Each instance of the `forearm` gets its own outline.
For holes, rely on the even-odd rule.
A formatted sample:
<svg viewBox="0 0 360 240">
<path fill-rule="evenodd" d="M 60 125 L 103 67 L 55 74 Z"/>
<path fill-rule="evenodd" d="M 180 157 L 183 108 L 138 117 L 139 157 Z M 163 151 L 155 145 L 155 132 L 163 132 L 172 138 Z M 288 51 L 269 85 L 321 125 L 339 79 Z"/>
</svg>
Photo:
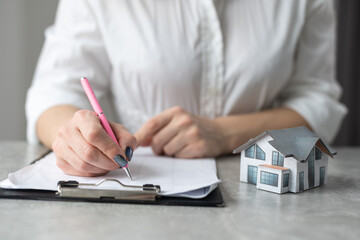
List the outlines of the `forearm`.
<svg viewBox="0 0 360 240">
<path fill-rule="evenodd" d="M 72 117 L 75 112 L 79 110 L 79 109 L 71 105 L 59 105 L 50 108 L 41 114 L 37 122 L 36 127 L 37 134 L 41 142 L 46 146 L 50 148 L 52 147 L 52 144 L 55 139 L 57 133 L 59 128 L 67 123 Z"/>
<path fill-rule="evenodd" d="M 276 129 L 287 128 L 304 125 L 311 129 L 309 125 L 303 117 L 296 112 L 288 108 L 277 108 L 275 109 L 267 110 L 255 113 L 246 114 L 229 116 L 225 117 L 221 117 L 214 119 L 218 126 L 224 139 L 224 144 L 222 148 L 224 154 L 231 153 L 234 149 L 248 141 L 250 139 L 267 130 Z"/>
</svg>

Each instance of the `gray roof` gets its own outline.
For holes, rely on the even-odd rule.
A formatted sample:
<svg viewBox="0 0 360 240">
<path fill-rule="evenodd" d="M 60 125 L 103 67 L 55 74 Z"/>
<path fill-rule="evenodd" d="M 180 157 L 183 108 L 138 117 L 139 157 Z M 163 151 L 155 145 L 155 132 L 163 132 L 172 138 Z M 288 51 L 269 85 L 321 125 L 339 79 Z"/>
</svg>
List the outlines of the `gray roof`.
<svg viewBox="0 0 360 240">
<path fill-rule="evenodd" d="M 258 140 L 268 135 L 269 135 L 274 139 L 268 142 L 276 149 L 285 157 L 293 157 L 299 161 L 305 161 L 310 153 L 312 149 L 315 145 L 323 152 L 327 154 L 332 157 L 336 155 L 336 151 L 323 141 L 314 133 L 304 126 L 300 127 L 275 130 L 270 130 L 266 131 L 254 138 L 249 140 L 248 142 L 234 150 L 233 153 L 237 153 L 241 151 L 254 143 Z"/>
</svg>

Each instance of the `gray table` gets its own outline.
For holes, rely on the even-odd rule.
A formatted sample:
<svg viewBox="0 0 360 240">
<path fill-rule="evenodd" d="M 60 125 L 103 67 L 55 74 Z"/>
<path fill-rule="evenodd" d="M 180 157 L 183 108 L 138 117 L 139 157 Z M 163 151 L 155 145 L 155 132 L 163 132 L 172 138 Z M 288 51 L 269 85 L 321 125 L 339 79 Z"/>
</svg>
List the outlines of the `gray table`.
<svg viewBox="0 0 360 240">
<path fill-rule="evenodd" d="M 70 202 L 62 202 L 0 199 L 0 240 L 17 239 L 162 239 L 265 239 L 360 239 L 360 148 L 337 148 L 338 154 L 337 159 L 331 159 L 329 163 L 328 185 L 298 194 L 291 193 L 280 195 L 255 189 L 255 186 L 239 182 L 239 156 L 224 157 L 218 160 L 218 175 L 224 181 L 220 186 L 226 204 L 224 208 L 166 206 L 124 204 L 109 204 Z M 5 179 L 8 173 L 16 170 L 27 164 L 44 153 L 46 149 L 42 147 L 29 145 L 24 142 L 14 142 L 2 141 L 0 145 L 0 180 Z"/>
</svg>

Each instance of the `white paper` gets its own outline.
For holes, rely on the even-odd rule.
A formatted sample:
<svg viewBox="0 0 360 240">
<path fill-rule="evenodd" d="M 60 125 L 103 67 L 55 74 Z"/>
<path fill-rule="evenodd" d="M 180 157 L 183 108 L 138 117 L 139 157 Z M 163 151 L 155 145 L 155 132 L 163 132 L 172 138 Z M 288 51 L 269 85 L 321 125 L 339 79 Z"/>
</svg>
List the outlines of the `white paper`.
<svg viewBox="0 0 360 240">
<path fill-rule="evenodd" d="M 120 169 L 110 172 L 104 176 L 96 177 L 79 177 L 67 175 L 57 167 L 54 153 L 49 154 L 34 164 L 25 167 L 13 173 L 9 174 L 8 178 L 0 183 L 0 187 L 14 189 L 26 189 L 57 190 L 57 183 L 62 180 L 66 181 L 73 180 L 83 183 L 96 183 L 104 179 L 118 179 L 123 183 L 129 185 L 135 185 L 152 184 L 161 186 L 161 191 L 160 195 L 169 196 L 178 196 L 192 198 L 202 198 L 207 196 L 210 192 L 216 188 L 221 181 L 217 178 L 216 171 L 216 164 L 215 159 L 210 158 L 198 159 L 181 159 L 154 155 L 151 148 L 138 148 L 134 153 L 132 160 L 129 165 L 133 178 L 133 182 L 128 178 L 124 170 Z M 120 190 L 124 188 L 114 182 L 106 182 L 95 188 L 102 189 Z"/>
</svg>

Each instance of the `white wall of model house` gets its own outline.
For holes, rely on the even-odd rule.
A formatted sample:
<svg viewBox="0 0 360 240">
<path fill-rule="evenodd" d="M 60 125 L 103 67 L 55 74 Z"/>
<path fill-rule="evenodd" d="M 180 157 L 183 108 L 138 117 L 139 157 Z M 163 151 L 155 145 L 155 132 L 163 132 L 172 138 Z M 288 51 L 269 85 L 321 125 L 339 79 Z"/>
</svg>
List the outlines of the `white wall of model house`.
<svg viewBox="0 0 360 240">
<path fill-rule="evenodd" d="M 240 169 L 240 181 L 244 182 L 248 182 L 248 165 L 255 166 L 257 166 L 263 164 L 267 164 L 271 165 L 272 155 L 272 151 L 274 151 L 274 147 L 268 143 L 273 139 L 271 136 L 267 135 L 266 136 L 256 142 L 255 143 L 259 145 L 259 146 L 265 153 L 265 160 L 261 160 L 254 158 L 249 158 L 245 156 L 245 152 L 247 148 L 243 149 L 240 156 L 241 160 Z"/>
<path fill-rule="evenodd" d="M 257 177 L 257 183 L 256 187 L 260 189 L 277 193 L 282 194 L 280 193 L 285 193 L 289 191 L 289 186 L 291 185 L 284 186 L 284 182 L 285 180 L 283 176 L 285 175 L 283 174 L 289 174 L 290 176 L 290 169 L 285 168 L 283 167 L 279 167 L 282 169 L 276 168 L 271 168 L 263 166 L 260 165 L 258 168 L 258 173 L 264 172 L 276 174 L 278 175 L 278 182 L 277 186 L 274 186 L 267 184 L 261 182 L 260 179 L 261 174 L 258 174 Z"/>
<path fill-rule="evenodd" d="M 267 135 L 253 143 L 256 144 L 265 152 L 265 160 L 261 160 L 254 158 L 249 158 L 245 156 L 245 152 L 247 148 L 243 149 L 240 156 L 241 160 L 240 169 L 240 181 L 244 182 L 248 182 L 248 167 L 249 165 L 258 167 L 260 165 L 272 165 L 272 152 L 275 151 L 280 152 L 272 146 L 269 142 L 274 139 L 269 135 Z M 303 172 L 304 176 L 304 190 L 309 189 L 308 172 L 308 161 L 301 162 L 292 157 L 284 158 L 284 163 L 283 167 L 289 169 L 290 173 L 289 178 L 289 182 L 288 191 L 293 192 L 299 192 L 299 173 Z M 320 184 L 320 167 L 325 167 L 325 175 L 324 184 L 327 180 L 328 156 L 323 152 L 322 158 L 318 160 L 314 160 L 314 187 L 319 186 Z M 273 169 L 267 168 L 268 172 L 270 172 L 278 174 L 279 184 L 278 182 L 279 187 L 267 186 L 263 184 L 256 187 L 266 190 L 281 193 L 286 192 L 286 189 L 282 189 L 283 180 L 283 176 L 287 171 L 285 170 L 281 171 Z M 260 174 L 257 174 L 257 183 L 260 183 Z M 258 168 L 258 173 L 260 172 Z"/>
</svg>

